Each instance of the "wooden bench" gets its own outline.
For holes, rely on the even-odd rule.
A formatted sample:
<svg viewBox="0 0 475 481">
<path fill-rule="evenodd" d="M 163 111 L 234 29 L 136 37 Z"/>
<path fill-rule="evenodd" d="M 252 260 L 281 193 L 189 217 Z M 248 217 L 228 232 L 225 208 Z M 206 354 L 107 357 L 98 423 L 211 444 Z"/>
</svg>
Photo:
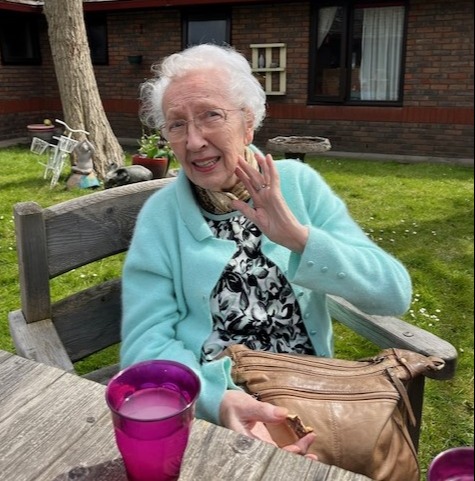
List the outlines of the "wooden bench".
<svg viewBox="0 0 475 481">
<path fill-rule="evenodd" d="M 93 193 L 43 209 L 33 201 L 14 205 L 14 218 L 16 233 L 21 301 L 21 308 L 9 314 L 9 326 L 17 354 L 71 372 L 75 372 L 74 363 L 108 347 L 120 342 L 121 294 L 119 279 L 109 280 L 53 302 L 50 292 L 50 281 L 57 276 L 93 262 L 127 250 L 135 224 L 137 214 L 145 201 L 151 194 L 174 180 L 170 178 L 144 182 Z M 449 379 L 454 375 L 457 353 L 453 346 L 432 334 L 396 318 L 365 315 L 341 298 L 330 297 L 329 304 L 334 318 L 382 348 L 397 347 L 440 357 L 446 361 L 445 369 L 433 374 L 434 378 Z M 420 377 L 410 387 L 410 395 L 418 424 L 411 432 L 417 447 L 422 409 L 424 378 Z M 85 376 L 104 383 L 118 370 L 116 366 L 106 366 Z"/>
<path fill-rule="evenodd" d="M 152 193 L 174 180 L 172 179 L 159 179 L 97 192 L 55 205 L 44 209 L 33 201 L 14 205 L 14 217 L 17 245 L 21 299 L 21 309 L 9 314 L 10 330 L 17 353 L 28 358 L 74 372 L 74 363 L 120 341 L 120 279 L 114 279 L 97 285 L 55 302 L 51 300 L 50 287 L 51 279 L 80 267 L 127 250 L 135 224 L 137 214 L 145 201 Z M 93 379 L 104 382 L 117 370 L 117 366 L 107 366 L 89 375 Z"/>
</svg>

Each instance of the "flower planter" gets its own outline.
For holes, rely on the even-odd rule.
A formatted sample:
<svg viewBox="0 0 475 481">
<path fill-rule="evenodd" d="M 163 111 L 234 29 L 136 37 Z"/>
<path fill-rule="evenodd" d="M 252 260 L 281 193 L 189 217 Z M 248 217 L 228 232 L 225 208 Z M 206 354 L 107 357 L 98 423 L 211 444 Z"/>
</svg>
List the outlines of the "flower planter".
<svg viewBox="0 0 475 481">
<path fill-rule="evenodd" d="M 51 143 L 53 139 L 53 136 L 55 132 L 55 126 L 53 125 L 50 126 L 42 124 L 31 124 L 26 126 L 27 128 L 30 140 L 34 137 L 37 137 L 47 142 Z"/>
<path fill-rule="evenodd" d="M 150 158 L 143 156 L 139 154 L 134 154 L 132 157 L 132 165 L 140 165 L 148 169 L 152 172 L 154 179 L 158 179 L 163 178 L 166 176 L 168 169 L 168 158 Z"/>
</svg>

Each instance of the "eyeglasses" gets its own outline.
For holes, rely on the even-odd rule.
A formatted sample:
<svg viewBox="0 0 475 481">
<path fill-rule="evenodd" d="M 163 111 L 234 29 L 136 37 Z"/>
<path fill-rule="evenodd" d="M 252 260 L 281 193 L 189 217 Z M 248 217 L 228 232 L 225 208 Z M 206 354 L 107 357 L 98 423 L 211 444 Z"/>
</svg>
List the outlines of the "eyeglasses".
<svg viewBox="0 0 475 481">
<path fill-rule="evenodd" d="M 171 120 L 161 126 L 161 132 L 165 139 L 169 141 L 176 142 L 184 140 L 188 132 L 188 125 L 191 121 L 197 129 L 199 129 L 202 134 L 212 133 L 221 129 L 225 124 L 229 113 L 231 112 L 242 111 L 242 109 L 225 109 L 217 108 L 204 111 L 187 121 L 183 119 Z"/>
</svg>

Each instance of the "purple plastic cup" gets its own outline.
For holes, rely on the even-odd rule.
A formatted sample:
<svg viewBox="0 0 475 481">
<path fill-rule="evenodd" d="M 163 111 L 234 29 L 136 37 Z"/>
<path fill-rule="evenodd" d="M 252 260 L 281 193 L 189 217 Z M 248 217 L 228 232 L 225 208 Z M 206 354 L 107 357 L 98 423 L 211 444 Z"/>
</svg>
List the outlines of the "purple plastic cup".
<svg viewBox="0 0 475 481">
<path fill-rule="evenodd" d="M 182 460 L 188 441 L 195 410 L 195 404 L 200 392 L 200 380 L 194 372 L 184 365 L 173 361 L 157 360 L 150 360 L 131 365 L 120 372 L 111 379 L 106 388 L 106 401 L 111 411 L 117 445 L 123 459 L 129 481 L 176 481 L 179 477 Z"/>
<path fill-rule="evenodd" d="M 428 481 L 474 481 L 474 447 L 459 447 L 447 450 L 436 456 L 429 467 L 428 476 Z"/>
</svg>

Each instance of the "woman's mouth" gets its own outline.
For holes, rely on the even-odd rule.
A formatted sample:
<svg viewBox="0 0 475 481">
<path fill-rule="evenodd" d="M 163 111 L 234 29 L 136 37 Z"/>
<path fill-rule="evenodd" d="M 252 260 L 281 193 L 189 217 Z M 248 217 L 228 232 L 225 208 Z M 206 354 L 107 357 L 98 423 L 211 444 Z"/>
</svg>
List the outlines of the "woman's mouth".
<svg viewBox="0 0 475 481">
<path fill-rule="evenodd" d="M 214 157 L 209 159 L 197 160 L 193 161 L 192 163 L 196 170 L 200 171 L 201 172 L 206 172 L 212 170 L 219 160 L 219 157 Z"/>
</svg>

